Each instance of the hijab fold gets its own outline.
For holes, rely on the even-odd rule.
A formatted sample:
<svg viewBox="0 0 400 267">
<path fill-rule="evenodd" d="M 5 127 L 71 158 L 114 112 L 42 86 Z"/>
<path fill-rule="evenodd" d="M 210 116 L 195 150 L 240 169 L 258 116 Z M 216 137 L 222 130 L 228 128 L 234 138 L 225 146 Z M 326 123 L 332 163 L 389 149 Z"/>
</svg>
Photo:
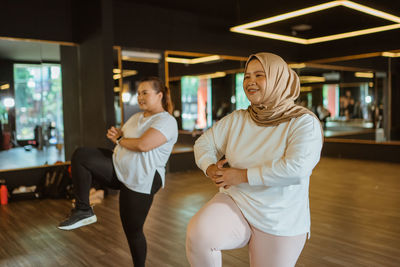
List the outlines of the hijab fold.
<svg viewBox="0 0 400 267">
<path fill-rule="evenodd" d="M 250 61 L 257 58 L 263 66 L 266 77 L 266 86 L 262 100 L 259 105 L 252 104 L 248 107 L 248 111 L 252 119 L 257 125 L 266 127 L 271 126 L 276 126 L 293 118 L 299 117 L 305 114 L 309 114 L 315 116 L 313 112 L 306 108 L 295 104 L 294 102 L 300 94 L 300 83 L 298 75 L 292 70 L 282 58 L 274 54 L 268 53 L 259 53 L 250 55 L 246 63 L 245 72 Z"/>
</svg>

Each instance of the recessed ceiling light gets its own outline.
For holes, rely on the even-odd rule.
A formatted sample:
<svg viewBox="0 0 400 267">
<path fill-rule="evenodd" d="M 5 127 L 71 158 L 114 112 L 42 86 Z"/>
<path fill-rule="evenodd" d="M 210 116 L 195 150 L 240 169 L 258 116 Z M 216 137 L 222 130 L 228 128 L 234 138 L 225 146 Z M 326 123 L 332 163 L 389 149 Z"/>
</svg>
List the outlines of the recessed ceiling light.
<svg viewBox="0 0 400 267">
<path fill-rule="evenodd" d="M 364 78 L 373 78 L 374 76 L 374 74 L 369 72 L 355 72 L 355 77 Z"/>
<path fill-rule="evenodd" d="M 387 57 L 400 57 L 400 53 L 398 52 L 382 52 L 382 56 Z"/>
<path fill-rule="evenodd" d="M 240 25 L 230 28 L 230 31 L 245 34 L 267 38 L 302 44 L 313 44 L 357 36 L 390 30 L 396 29 L 400 29 L 400 17 L 384 12 L 350 1 L 334 1 L 310 7 L 279 15 L 248 23 Z M 352 9 L 374 16 L 394 22 L 395 24 L 365 29 L 363 30 L 354 31 L 331 35 L 308 39 L 295 37 L 267 32 L 254 30 L 250 30 L 253 28 L 304 15 L 332 8 L 338 6 L 343 6 Z"/>
<path fill-rule="evenodd" d="M 5 90 L 10 88 L 10 84 L 6 83 L 7 84 L 4 84 L 0 86 L 0 90 Z"/>
<path fill-rule="evenodd" d="M 313 83 L 324 82 L 326 81 L 325 77 L 315 76 L 300 76 L 300 82 L 303 83 Z"/>
<path fill-rule="evenodd" d="M 210 62 L 219 60 L 222 58 L 218 55 L 214 55 L 210 56 L 207 56 L 190 59 L 188 58 L 168 57 L 166 59 L 167 62 L 175 63 L 188 64 L 194 64 Z"/>
<path fill-rule="evenodd" d="M 199 75 L 198 78 L 203 79 L 209 79 L 216 78 L 225 77 L 226 75 L 226 73 L 224 72 L 214 72 L 216 73 L 205 74 Z"/>
<path fill-rule="evenodd" d="M 312 29 L 312 26 L 307 24 L 298 24 L 300 25 L 296 25 L 290 28 L 293 30 L 298 31 L 306 31 Z"/>
<path fill-rule="evenodd" d="M 312 87 L 310 86 L 301 86 L 300 90 L 301 88 L 301 92 L 311 92 L 312 91 Z"/>
<path fill-rule="evenodd" d="M 127 61 L 139 62 L 152 63 L 159 63 L 159 62 L 161 58 L 161 54 L 159 53 L 148 52 L 136 51 L 126 50 L 122 50 L 121 55 L 122 53 L 122 60 Z"/>
<path fill-rule="evenodd" d="M 294 69 L 298 69 L 305 68 L 306 66 L 306 64 L 302 63 L 291 63 L 289 64 L 288 64 L 290 68 Z"/>
</svg>

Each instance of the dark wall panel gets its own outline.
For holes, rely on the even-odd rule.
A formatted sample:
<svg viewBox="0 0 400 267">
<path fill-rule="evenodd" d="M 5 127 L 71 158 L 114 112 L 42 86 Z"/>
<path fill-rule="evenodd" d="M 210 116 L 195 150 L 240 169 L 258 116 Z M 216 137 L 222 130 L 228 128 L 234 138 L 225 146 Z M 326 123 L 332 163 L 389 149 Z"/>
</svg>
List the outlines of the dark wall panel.
<svg viewBox="0 0 400 267">
<path fill-rule="evenodd" d="M 356 159 L 382 161 L 400 163 L 400 145 L 392 144 L 394 145 L 376 143 L 376 144 L 361 143 L 343 142 L 327 141 L 324 144 L 322 150 L 322 156 Z"/>
<path fill-rule="evenodd" d="M 101 0 L 102 9 L 96 15 L 102 20 L 102 26 L 99 30 L 87 37 L 82 41 L 78 47 L 62 47 L 61 52 L 61 63 L 63 67 L 63 85 L 65 132 L 66 160 L 69 160 L 71 155 L 75 148 L 79 146 L 102 147 L 111 147 L 111 143 L 105 136 L 108 128 L 115 124 L 114 97 L 113 62 L 112 15 L 111 8 L 111 0 Z"/>
<path fill-rule="evenodd" d="M 64 131 L 65 160 L 70 160 L 73 152 L 75 149 L 83 144 L 81 137 L 83 134 L 83 130 L 82 125 L 83 121 L 81 117 L 82 112 L 81 101 L 80 102 L 81 89 L 79 85 L 79 72 L 78 51 L 78 47 L 65 46 L 61 46 L 60 49 L 62 76 L 63 98 L 63 109 Z"/>
<path fill-rule="evenodd" d="M 73 42 L 71 8 L 71 0 L 59 0 L 55 1 L 49 0 L 30 1 L 26 0 L 2 0 L 0 6 L 1 13 L 0 20 L 0 36 L 5 37 L 14 37 L 36 39 Z"/>
<path fill-rule="evenodd" d="M 96 36 L 80 44 L 79 51 L 80 71 L 82 111 L 81 116 L 84 120 L 82 124 L 83 130 L 83 143 L 88 146 L 95 146 L 104 145 L 108 142 L 105 135 L 108 128 L 115 124 L 114 98 L 112 74 L 112 46 L 103 43 L 102 36 Z M 106 63 L 111 60 L 110 64 Z"/>
<path fill-rule="evenodd" d="M 400 140 L 400 59 L 398 58 L 393 58 L 391 63 L 392 65 L 392 115 L 391 119 L 392 119 L 391 139 L 394 140 Z"/>
</svg>

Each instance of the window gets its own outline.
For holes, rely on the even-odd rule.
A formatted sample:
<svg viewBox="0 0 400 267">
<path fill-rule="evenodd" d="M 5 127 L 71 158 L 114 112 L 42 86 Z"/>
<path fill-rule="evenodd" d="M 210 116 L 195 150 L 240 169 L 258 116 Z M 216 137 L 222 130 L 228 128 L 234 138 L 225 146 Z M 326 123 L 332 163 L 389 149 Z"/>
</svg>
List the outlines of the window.
<svg viewBox="0 0 400 267">
<path fill-rule="evenodd" d="M 210 127 L 212 123 L 211 100 L 211 79 L 201 79 L 197 77 L 190 76 L 186 76 L 181 78 L 181 84 L 182 118 L 182 129 L 187 130 L 202 129 Z"/>
<path fill-rule="evenodd" d="M 243 85 L 244 73 L 237 73 L 235 79 L 235 85 L 236 105 L 236 109 L 247 109 L 250 104 L 250 103 L 247 98 L 243 89 Z"/>
<path fill-rule="evenodd" d="M 63 139 L 63 122 L 62 99 L 61 68 L 59 64 L 14 64 L 14 76 L 16 123 L 16 128 L 17 140 L 31 140 L 35 138 L 34 133 L 35 126 L 41 126 L 44 130 L 45 139 L 51 144 L 57 143 L 57 139 Z"/>
</svg>

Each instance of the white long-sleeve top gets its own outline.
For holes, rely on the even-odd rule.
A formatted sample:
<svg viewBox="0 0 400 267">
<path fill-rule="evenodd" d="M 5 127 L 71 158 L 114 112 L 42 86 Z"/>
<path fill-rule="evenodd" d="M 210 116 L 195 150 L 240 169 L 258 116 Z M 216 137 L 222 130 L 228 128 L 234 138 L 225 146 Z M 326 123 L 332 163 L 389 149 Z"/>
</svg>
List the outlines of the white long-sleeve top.
<svg viewBox="0 0 400 267">
<path fill-rule="evenodd" d="M 320 122 L 314 117 L 308 114 L 299 117 L 272 127 L 264 127 L 256 125 L 246 110 L 238 110 L 225 117 L 204 133 L 196 142 L 194 148 L 195 157 L 197 165 L 205 172 L 210 165 L 216 163 L 224 154 L 228 161 L 229 165 L 236 168 L 247 169 L 248 183 L 243 183 L 226 189 L 220 188 L 221 191 L 231 196 L 251 225 L 267 233 L 282 236 L 293 236 L 310 232 L 310 216 L 308 192 L 310 176 L 319 159 L 322 146 L 322 138 Z"/>
</svg>

